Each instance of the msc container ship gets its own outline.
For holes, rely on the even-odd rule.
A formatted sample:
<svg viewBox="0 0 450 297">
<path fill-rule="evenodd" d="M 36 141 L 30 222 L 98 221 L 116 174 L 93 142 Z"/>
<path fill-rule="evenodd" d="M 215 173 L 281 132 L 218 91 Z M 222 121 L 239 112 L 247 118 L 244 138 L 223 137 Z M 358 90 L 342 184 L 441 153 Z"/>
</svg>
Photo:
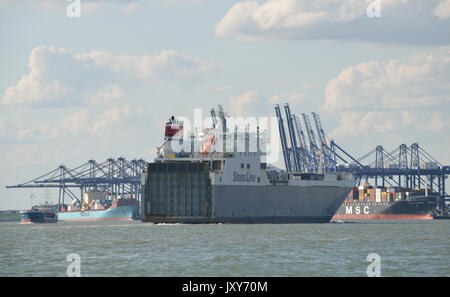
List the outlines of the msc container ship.
<svg viewBox="0 0 450 297">
<path fill-rule="evenodd" d="M 186 151 L 172 149 L 183 142 L 183 123 L 173 117 L 166 123 L 164 144 L 158 150 L 157 157 L 148 166 L 142 177 L 142 221 L 157 223 L 328 223 L 356 183 L 351 174 L 317 173 L 289 173 L 272 170 L 261 159 L 263 154 L 259 148 L 259 128 L 257 136 L 257 145 L 254 152 L 249 151 L 249 131 L 245 132 L 245 149 L 241 152 L 237 152 L 237 132 L 234 133 L 234 148 L 228 153 L 224 148 L 220 153 L 213 149 L 218 138 L 214 129 L 203 132 L 203 138 L 199 152 L 195 152 L 194 136 L 192 134 L 190 150 Z M 225 148 L 226 144 L 225 132 L 222 139 Z"/>
<path fill-rule="evenodd" d="M 430 192 L 426 189 L 389 188 L 372 188 L 368 184 L 353 189 L 335 215 L 332 220 L 349 220 L 382 219 L 386 220 L 395 219 L 424 220 L 429 220 L 433 219 L 432 213 L 437 207 L 439 196 L 435 193 Z"/>
<path fill-rule="evenodd" d="M 131 198 L 125 198 L 119 197 L 112 199 L 107 199 L 105 192 L 94 190 L 84 193 L 84 199 L 82 203 L 75 203 L 72 205 L 66 205 L 61 208 L 58 214 L 58 221 L 96 221 L 119 220 L 132 220 L 139 219 L 139 209 L 140 209 L 138 200 Z"/>
</svg>

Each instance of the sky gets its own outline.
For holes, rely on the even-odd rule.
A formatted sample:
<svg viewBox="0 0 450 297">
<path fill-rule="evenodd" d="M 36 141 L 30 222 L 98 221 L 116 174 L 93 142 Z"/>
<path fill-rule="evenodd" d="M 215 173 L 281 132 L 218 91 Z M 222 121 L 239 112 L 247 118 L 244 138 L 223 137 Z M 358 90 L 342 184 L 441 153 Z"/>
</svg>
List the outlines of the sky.
<svg viewBox="0 0 450 297">
<path fill-rule="evenodd" d="M 450 0 L 265 0 L 255 1 L 233 0 L 112 0 L 108 1 L 88 0 L 0 0 L 0 210 L 30 208 L 32 192 L 41 203 L 45 192 L 41 189 L 6 189 L 5 186 L 22 183 L 53 170 L 61 164 L 73 168 L 91 159 L 101 162 L 110 157 L 143 158 L 150 161 L 155 157 L 156 147 L 162 143 L 164 122 L 172 115 L 193 118 L 194 109 L 201 108 L 206 112 L 221 103 L 231 116 L 275 116 L 274 105 L 288 102 L 293 113 L 319 112 L 326 135 L 355 156 L 361 156 L 380 145 L 390 152 L 404 142 L 409 145 L 416 142 L 443 164 L 450 164 Z M 57 201 L 57 192 L 52 191 L 49 201 Z M 78 18 L 76 3 L 81 3 Z"/>
</svg>

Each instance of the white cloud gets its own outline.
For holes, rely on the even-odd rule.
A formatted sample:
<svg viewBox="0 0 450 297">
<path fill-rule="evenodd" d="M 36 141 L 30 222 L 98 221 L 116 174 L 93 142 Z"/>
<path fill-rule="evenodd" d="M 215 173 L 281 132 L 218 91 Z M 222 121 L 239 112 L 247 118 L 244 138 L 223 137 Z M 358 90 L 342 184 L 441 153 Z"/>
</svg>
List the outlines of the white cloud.
<svg viewBox="0 0 450 297">
<path fill-rule="evenodd" d="M 276 104 L 283 104 L 287 102 L 293 105 L 298 104 L 305 101 L 308 97 L 308 95 L 307 94 L 299 93 L 293 93 L 291 94 L 280 94 L 274 95 L 269 98 L 267 102 L 269 106 L 273 106 Z"/>
<path fill-rule="evenodd" d="M 126 5 L 123 9 L 124 11 L 129 13 L 135 11 L 137 7 L 137 3 L 133 2 L 134 3 L 130 3 Z"/>
<path fill-rule="evenodd" d="M 450 0 L 442 0 L 438 5 L 433 12 L 438 17 L 443 19 L 450 18 Z"/>
<path fill-rule="evenodd" d="M 216 34 L 220 36 L 236 33 L 246 35 L 246 32 L 255 32 L 261 33 L 273 30 L 281 29 L 299 28 L 325 22 L 347 22 L 361 15 L 366 4 L 361 1 L 306 1 L 284 0 L 270 0 L 263 4 L 260 4 L 254 1 L 247 1 L 235 4 L 220 22 L 216 25 L 215 30 Z"/>
<path fill-rule="evenodd" d="M 235 4 L 215 26 L 215 33 L 219 36 L 232 36 L 245 40 L 251 40 L 263 38 L 270 39 L 327 39 L 352 40 L 376 42 L 411 43 L 423 43 L 429 41 L 436 43 L 445 44 L 450 42 L 449 37 L 440 30 L 450 29 L 450 24 L 432 22 L 433 12 L 438 0 L 433 0 L 425 2 L 421 0 L 381 0 L 381 18 L 370 18 L 367 14 L 367 9 L 371 2 L 356 0 L 268 0 L 261 4 L 255 1 L 246 1 Z M 413 34 L 420 29 L 421 35 Z M 410 26 L 403 26 L 406 22 Z M 428 36 L 419 36 L 426 33 Z M 440 6 L 445 6 L 441 2 Z M 446 10 L 442 8 L 440 12 Z"/>
<path fill-rule="evenodd" d="M 275 94 L 268 97 L 262 95 L 259 91 L 251 90 L 239 95 L 229 98 L 228 107 L 231 116 L 239 116 L 246 117 L 250 116 L 255 117 L 262 115 L 267 116 L 267 111 L 269 110 L 273 111 L 274 106 L 278 104 L 283 107 L 285 103 L 289 103 L 292 108 L 304 107 L 308 98 L 311 96 L 304 92 L 295 93 Z M 303 90 L 305 90 L 311 87 L 310 85 L 305 85 Z"/>
<path fill-rule="evenodd" d="M 450 126 L 450 120 L 444 115 L 440 112 L 437 112 L 432 116 L 430 120 L 423 121 L 421 125 L 417 128 L 417 131 L 431 132 L 435 132 L 447 130 Z M 419 115 L 417 116 L 421 116 L 423 115 Z"/>
<path fill-rule="evenodd" d="M 14 145 L 12 149 L 7 152 L 4 157 L 4 160 L 7 160 L 9 165 L 20 166 L 29 166 L 41 164 L 48 162 L 51 159 L 52 153 L 51 153 L 54 149 L 38 143 L 29 143 L 25 144 L 18 144 Z"/>
<path fill-rule="evenodd" d="M 248 91 L 240 95 L 230 98 L 229 103 L 229 107 L 233 116 L 246 116 L 250 115 L 251 111 L 254 110 L 255 105 L 261 104 L 262 98 L 258 92 L 254 91 Z"/>
<path fill-rule="evenodd" d="M 6 118 L 0 118 L 0 137 L 5 135 L 8 130 L 9 122 L 10 121 Z"/>
<path fill-rule="evenodd" d="M 331 130 L 329 138 L 334 139 L 341 145 L 357 151 L 363 151 L 372 149 L 377 145 L 382 144 L 388 149 L 393 149 L 402 143 L 410 144 L 416 142 L 427 149 L 433 144 L 435 149 L 428 151 L 444 162 L 448 155 L 448 143 L 450 122 L 446 116 L 450 109 L 450 48 L 446 47 L 416 55 L 407 62 L 391 61 L 386 63 L 378 62 L 367 62 L 345 68 L 338 76 L 330 81 L 326 87 L 326 100 L 322 108 L 327 116 L 337 116 L 337 125 Z"/>
<path fill-rule="evenodd" d="M 121 56 L 102 51 L 97 51 L 85 54 L 77 54 L 65 49 L 60 49 L 49 46 L 41 46 L 33 49 L 30 55 L 30 60 L 29 64 L 30 72 L 21 78 L 16 85 L 7 88 L 3 97 L 3 103 L 11 105 L 21 104 L 60 105 L 81 105 L 91 102 L 99 102 L 104 103 L 122 97 L 128 89 L 131 89 L 141 84 L 159 82 L 192 83 L 207 76 L 216 70 L 215 63 L 183 55 L 173 51 L 163 51 L 153 55 L 145 54 L 138 56 Z"/>
<path fill-rule="evenodd" d="M 380 144 L 393 148 L 402 143 L 408 143 L 419 142 L 422 146 L 435 143 L 439 148 L 437 157 L 444 161 L 446 156 L 445 149 L 448 145 L 450 122 L 445 115 L 450 111 L 450 47 L 444 47 L 415 55 L 406 62 L 395 61 L 385 62 L 366 62 L 353 66 L 346 67 L 339 75 L 328 83 L 325 90 L 326 100 L 322 107 L 327 116 L 338 116 L 337 124 L 328 136 L 345 145 L 355 147 L 358 151 L 366 150 Z"/>
<path fill-rule="evenodd" d="M 332 139 L 336 139 L 341 140 L 350 137 L 358 137 L 361 142 L 367 141 L 369 139 L 375 139 L 382 143 L 387 143 L 390 141 L 380 140 L 380 136 L 385 137 L 389 134 L 394 138 L 398 138 L 394 143 L 402 142 L 401 139 L 406 136 L 415 135 L 411 137 L 417 140 L 424 139 L 427 133 L 433 132 L 435 136 L 448 134 L 447 127 L 450 127 L 450 121 L 445 118 L 444 113 L 437 111 L 415 111 L 407 110 L 403 111 L 339 111 L 338 126 L 332 130 L 328 136 Z"/>
<path fill-rule="evenodd" d="M 144 134 L 154 124 L 150 119 L 156 118 L 150 115 L 148 111 L 141 106 L 136 106 L 124 105 L 122 106 L 115 106 L 108 108 L 97 108 L 87 107 L 70 112 L 63 116 L 55 115 L 49 118 L 44 115 L 37 121 L 26 116 L 28 114 L 18 114 L 15 119 L 0 119 L 0 134 L 1 140 L 8 140 L 8 144 L 33 143 L 45 143 L 53 145 L 56 142 L 66 146 L 71 142 L 77 146 L 82 146 L 86 143 L 97 146 L 117 143 L 123 141 L 127 142 Z"/>
<path fill-rule="evenodd" d="M 407 62 L 391 61 L 387 63 L 381 62 L 366 62 L 343 69 L 339 76 L 331 80 L 326 87 L 326 100 L 322 108 L 326 110 L 371 108 L 372 109 L 390 109 L 427 108 L 438 105 L 450 103 L 450 47 L 444 47 L 422 55 L 417 55 Z"/>
<path fill-rule="evenodd" d="M 329 136 L 332 139 L 336 138 L 341 139 L 350 136 L 355 136 L 367 134 L 368 135 L 373 135 L 373 133 L 377 133 L 382 134 L 393 131 L 403 126 L 404 124 L 395 112 L 381 112 L 371 111 L 367 112 L 355 111 L 343 111 L 339 113 L 339 126 L 332 130 Z"/>
<path fill-rule="evenodd" d="M 122 137 L 121 134 L 125 134 L 130 131 L 136 122 L 140 122 L 143 116 L 144 112 L 142 107 L 133 107 L 126 105 L 124 106 L 117 106 L 99 111 L 95 109 L 87 108 L 78 110 L 67 115 L 62 119 L 55 121 L 44 121 L 37 125 L 29 123 L 21 123 L 21 128 L 17 127 L 18 138 L 31 137 L 34 139 L 46 140 L 52 140 L 68 138 L 81 138 L 103 142 L 108 141 L 117 141 Z M 26 135 L 20 135 L 20 130 L 27 131 Z"/>
</svg>

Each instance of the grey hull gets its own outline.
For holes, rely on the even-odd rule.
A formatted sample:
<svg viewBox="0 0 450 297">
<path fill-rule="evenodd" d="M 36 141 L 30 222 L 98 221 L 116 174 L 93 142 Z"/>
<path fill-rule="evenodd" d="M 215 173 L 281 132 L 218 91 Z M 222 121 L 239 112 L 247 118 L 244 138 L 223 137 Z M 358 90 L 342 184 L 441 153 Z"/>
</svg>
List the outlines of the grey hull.
<svg viewBox="0 0 450 297">
<path fill-rule="evenodd" d="M 158 214 L 145 216 L 142 221 L 157 223 L 325 223 L 329 222 L 352 188 L 325 186 L 315 186 L 309 187 L 278 185 L 257 186 L 229 185 L 213 185 L 211 189 L 212 195 L 211 203 L 205 205 L 207 215 L 183 215 L 182 213 L 170 212 L 170 216 Z"/>
<path fill-rule="evenodd" d="M 151 222 L 156 224 L 163 223 L 169 224 L 173 223 L 192 224 L 213 224 L 218 223 L 241 224 L 283 224 L 306 223 L 327 223 L 331 221 L 332 216 L 326 216 L 314 217 L 310 216 L 306 217 L 238 217 L 216 218 L 198 217 L 200 218 L 190 217 L 159 217 L 154 216 L 150 217 L 147 217 L 142 220 L 144 222 Z"/>
</svg>

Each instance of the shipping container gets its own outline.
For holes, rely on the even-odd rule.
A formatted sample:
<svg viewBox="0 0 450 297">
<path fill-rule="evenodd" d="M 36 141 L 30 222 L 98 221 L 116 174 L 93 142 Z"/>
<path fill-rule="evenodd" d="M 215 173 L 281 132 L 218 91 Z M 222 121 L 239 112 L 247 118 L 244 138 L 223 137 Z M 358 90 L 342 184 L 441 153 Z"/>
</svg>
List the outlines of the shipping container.
<svg viewBox="0 0 450 297">
<path fill-rule="evenodd" d="M 359 189 L 359 193 L 358 197 L 364 196 L 365 192 L 364 193 L 364 189 Z"/>
<path fill-rule="evenodd" d="M 382 197 L 381 193 L 381 189 L 376 189 L 376 195 L 375 200 L 376 202 L 380 202 L 381 200 L 381 195 Z"/>
</svg>

